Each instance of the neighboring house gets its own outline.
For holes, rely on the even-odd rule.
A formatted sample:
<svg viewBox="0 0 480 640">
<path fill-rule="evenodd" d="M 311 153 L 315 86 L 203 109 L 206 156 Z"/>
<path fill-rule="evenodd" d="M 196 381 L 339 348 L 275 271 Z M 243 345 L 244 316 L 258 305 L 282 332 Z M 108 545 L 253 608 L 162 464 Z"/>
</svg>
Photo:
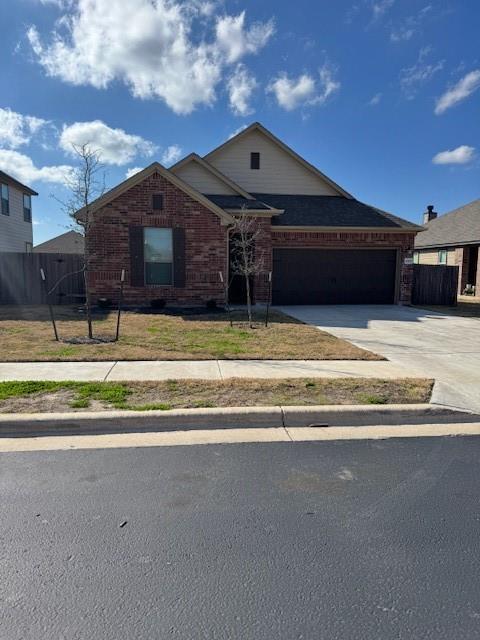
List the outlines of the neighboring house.
<svg viewBox="0 0 480 640">
<path fill-rule="evenodd" d="M 0 208 L 0 252 L 31 252 L 33 244 L 32 219 L 32 202 L 31 197 L 38 195 L 35 191 L 19 182 L 4 172 L 0 171 L 0 192 L 1 197 Z"/>
<path fill-rule="evenodd" d="M 425 230 L 417 235 L 415 242 L 414 262 L 420 264 L 459 266 L 458 294 L 462 294 L 465 290 L 475 291 L 475 295 L 480 295 L 480 263 L 479 259 L 480 233 L 480 199 L 479 199 L 439 217 L 432 206 L 428 206 L 428 210 L 424 215 Z"/>
<path fill-rule="evenodd" d="M 142 305 L 157 297 L 176 304 L 205 304 L 208 300 L 224 301 L 224 292 L 220 276 L 229 281 L 229 242 L 234 216 L 244 211 L 255 217 L 263 235 L 257 241 L 257 250 L 264 263 L 263 273 L 254 279 L 254 296 L 257 303 L 265 302 L 269 295 L 269 272 L 273 272 L 273 304 L 369 303 L 373 304 L 410 303 L 414 238 L 421 227 L 360 202 L 288 147 L 260 124 L 255 123 L 203 157 L 192 153 L 168 170 L 155 162 L 99 198 L 92 206 L 93 220 L 87 259 L 91 270 L 91 289 L 94 296 L 111 297 L 116 293 L 122 269 L 126 270 L 125 301 Z M 231 293 L 232 302 L 243 302 L 236 287 Z"/>
<path fill-rule="evenodd" d="M 84 238 L 82 234 L 74 230 L 70 230 L 70 231 L 50 239 L 38 245 L 34 246 L 33 252 L 38 253 L 52 253 L 75 254 L 84 254 Z"/>
</svg>

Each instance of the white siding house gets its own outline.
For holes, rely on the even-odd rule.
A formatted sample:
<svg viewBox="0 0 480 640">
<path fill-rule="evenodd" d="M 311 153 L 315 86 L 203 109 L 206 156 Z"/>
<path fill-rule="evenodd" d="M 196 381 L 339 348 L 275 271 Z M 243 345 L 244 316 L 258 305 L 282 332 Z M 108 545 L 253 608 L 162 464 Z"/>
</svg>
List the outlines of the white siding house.
<svg viewBox="0 0 480 640">
<path fill-rule="evenodd" d="M 0 252 L 17 252 L 22 253 L 31 251 L 33 242 L 32 223 L 32 196 L 39 194 L 22 184 L 7 174 L 0 171 Z"/>
</svg>

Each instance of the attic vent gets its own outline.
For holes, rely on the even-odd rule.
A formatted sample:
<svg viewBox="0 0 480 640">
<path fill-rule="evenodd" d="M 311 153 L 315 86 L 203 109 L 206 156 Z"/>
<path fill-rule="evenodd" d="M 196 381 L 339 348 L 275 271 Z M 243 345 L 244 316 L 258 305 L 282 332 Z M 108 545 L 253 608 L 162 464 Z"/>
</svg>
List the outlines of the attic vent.
<svg viewBox="0 0 480 640">
<path fill-rule="evenodd" d="M 251 160 L 250 164 L 252 170 L 259 170 L 260 168 L 260 153 L 258 152 L 251 152 Z"/>
<path fill-rule="evenodd" d="M 163 208 L 163 195 L 161 194 L 154 194 L 152 197 L 152 209 L 157 210 L 162 210 Z"/>
</svg>

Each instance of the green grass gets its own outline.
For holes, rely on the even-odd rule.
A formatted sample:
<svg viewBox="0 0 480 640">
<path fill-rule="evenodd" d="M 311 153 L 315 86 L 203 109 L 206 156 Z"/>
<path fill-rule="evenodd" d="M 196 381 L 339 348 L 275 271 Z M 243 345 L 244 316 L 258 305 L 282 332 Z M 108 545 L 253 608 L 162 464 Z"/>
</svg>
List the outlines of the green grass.
<svg viewBox="0 0 480 640">
<path fill-rule="evenodd" d="M 387 404 L 389 399 L 384 396 L 373 394 L 361 393 L 356 395 L 359 403 L 364 404 Z"/>
<path fill-rule="evenodd" d="M 69 383 L 60 382 L 38 381 L 13 381 L 11 382 L 0 382 L 0 400 L 6 400 L 15 397 L 21 397 L 37 393 L 53 392 L 63 388 Z"/>
<path fill-rule="evenodd" d="M 129 409 L 142 412 L 143 411 L 148 411 L 157 410 L 166 411 L 171 409 L 173 407 L 167 403 L 147 403 L 147 404 L 131 406 Z"/>
<path fill-rule="evenodd" d="M 52 382 L 54 381 L 14 381 L 12 382 L 0 382 L 0 400 L 5 400 L 16 397 L 23 397 L 34 394 L 47 393 L 51 393 L 62 390 L 71 390 L 75 393 L 75 397 L 70 403 L 71 408 L 89 408 L 91 400 L 98 400 L 110 404 L 114 407 L 120 409 L 127 408 L 127 398 L 132 393 L 126 384 L 118 383 L 97 383 L 66 381 Z"/>
<path fill-rule="evenodd" d="M 0 412 L 25 412 L 66 411 L 70 409 L 126 409 L 140 411 L 241 406 L 274 406 L 344 404 L 363 404 L 380 405 L 390 403 L 400 404 L 423 403 L 429 401 L 433 384 L 431 380 L 415 379 L 383 380 L 379 379 L 291 379 L 277 380 L 255 379 L 234 379 L 221 381 L 207 380 L 169 380 L 161 382 L 93 382 L 59 381 L 30 381 L 0 382 Z"/>
</svg>

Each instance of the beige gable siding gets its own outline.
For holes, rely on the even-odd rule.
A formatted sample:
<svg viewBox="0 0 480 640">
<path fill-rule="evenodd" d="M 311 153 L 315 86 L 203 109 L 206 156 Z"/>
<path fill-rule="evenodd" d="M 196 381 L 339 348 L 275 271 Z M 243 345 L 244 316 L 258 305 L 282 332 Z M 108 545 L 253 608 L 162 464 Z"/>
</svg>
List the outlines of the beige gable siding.
<svg viewBox="0 0 480 640">
<path fill-rule="evenodd" d="M 232 189 L 226 184 L 198 163 L 198 162 L 192 161 L 176 169 L 173 169 L 172 172 L 201 193 L 206 194 L 231 195 L 238 195 L 238 193 Z"/>
<path fill-rule="evenodd" d="M 430 249 L 428 250 L 419 250 L 419 264 L 432 265 L 439 265 L 439 249 Z M 447 251 L 447 266 L 456 266 L 455 257 L 455 249 L 450 247 Z"/>
<path fill-rule="evenodd" d="M 23 202 L 23 192 L 9 184 L 9 194 L 10 216 L 0 214 L 0 252 L 26 252 L 26 242 L 32 244 L 33 239 L 32 234 L 32 224 L 24 221 Z M 32 207 L 33 205 L 33 197 L 32 199 Z"/>
<path fill-rule="evenodd" d="M 226 147 L 220 149 L 208 158 L 209 162 L 220 171 L 249 192 L 258 193 L 316 195 L 340 195 L 337 191 L 320 177 L 315 175 L 259 131 L 254 130 Z M 250 170 L 250 152 L 260 152 L 260 170 Z"/>
</svg>

